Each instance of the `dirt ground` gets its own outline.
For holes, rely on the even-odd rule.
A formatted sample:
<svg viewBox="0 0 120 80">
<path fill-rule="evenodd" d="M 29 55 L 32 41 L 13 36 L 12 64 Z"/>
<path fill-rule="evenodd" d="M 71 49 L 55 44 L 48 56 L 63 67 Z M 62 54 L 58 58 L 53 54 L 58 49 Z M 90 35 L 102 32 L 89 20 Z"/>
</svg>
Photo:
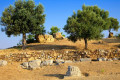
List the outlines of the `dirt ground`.
<svg viewBox="0 0 120 80">
<path fill-rule="evenodd" d="M 90 62 L 82 62 L 70 63 L 60 64 L 62 65 L 47 66 L 40 68 L 36 70 L 30 70 L 22 69 L 20 65 L 22 63 L 18 62 L 8 62 L 8 65 L 1 67 L 0 68 L 0 80 L 120 80 L 120 61 L 107 61 L 103 62 L 94 61 Z M 72 42 L 67 40 L 61 40 L 59 41 L 58 41 L 50 43 L 34 43 L 27 45 L 27 49 L 25 50 L 24 51 L 19 48 L 15 49 L 14 48 L 10 49 L 0 50 L 0 55 L 12 53 L 25 52 L 30 52 L 39 51 L 43 50 L 48 51 L 53 49 L 58 50 L 80 50 L 84 49 L 84 41 L 82 40 L 75 43 Z M 110 39 L 103 39 L 103 41 L 100 40 L 96 41 L 88 41 L 88 47 L 90 50 L 101 49 L 107 49 L 116 48 L 114 49 L 120 48 L 120 40 Z M 70 65 L 78 66 L 82 73 L 82 77 L 78 78 L 74 77 L 66 77 L 64 78 L 65 73 L 66 75 L 67 67 Z"/>
<path fill-rule="evenodd" d="M 109 62 L 105 61 L 107 62 L 81 62 L 71 63 L 67 63 L 55 66 L 47 66 L 40 68 L 36 70 L 29 70 L 23 69 L 20 67 L 20 63 L 14 63 L 16 62 L 10 63 L 6 66 L 0 67 L 0 80 L 120 80 L 120 61 L 115 61 Z M 81 78 L 71 77 L 66 77 L 64 78 L 65 73 L 66 75 L 67 68 L 70 64 L 71 65 L 79 67 L 79 69 L 80 69 L 82 73 L 82 77 Z"/>
</svg>

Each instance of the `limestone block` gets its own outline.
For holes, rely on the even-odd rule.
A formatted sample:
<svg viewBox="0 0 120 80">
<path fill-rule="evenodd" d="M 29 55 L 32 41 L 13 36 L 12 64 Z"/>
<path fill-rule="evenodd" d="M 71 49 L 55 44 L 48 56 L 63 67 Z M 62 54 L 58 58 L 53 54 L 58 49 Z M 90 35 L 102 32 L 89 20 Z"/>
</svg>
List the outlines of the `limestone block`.
<svg viewBox="0 0 120 80">
<path fill-rule="evenodd" d="M 77 76 L 81 77 L 81 72 L 78 67 L 74 66 L 68 66 L 68 71 L 66 72 L 66 76 Z"/>
</svg>

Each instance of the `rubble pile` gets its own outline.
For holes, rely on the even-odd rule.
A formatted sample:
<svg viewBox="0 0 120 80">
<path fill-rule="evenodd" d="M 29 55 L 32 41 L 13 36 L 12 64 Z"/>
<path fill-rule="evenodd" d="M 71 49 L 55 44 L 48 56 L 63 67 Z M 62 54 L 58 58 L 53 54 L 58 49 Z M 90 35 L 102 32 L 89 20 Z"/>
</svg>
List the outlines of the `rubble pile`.
<svg viewBox="0 0 120 80">
<path fill-rule="evenodd" d="M 93 51 L 89 50 L 75 51 L 62 51 L 52 50 L 48 52 L 42 51 L 35 52 L 29 53 L 25 52 L 27 53 L 11 53 L 8 55 L 0 55 L 0 59 L 3 60 L 18 62 L 24 62 L 34 60 L 39 60 L 43 61 L 48 60 L 54 60 L 52 61 L 61 60 L 59 59 L 64 60 L 79 61 L 81 60 L 81 61 L 85 60 L 81 58 L 89 58 L 93 59 L 91 60 L 95 59 L 99 61 L 103 61 L 103 59 L 108 59 L 108 61 L 111 61 L 111 59 L 114 60 L 118 60 L 120 57 L 120 49 L 103 50 L 102 50 L 98 49 Z M 89 59 L 85 59 L 87 60 Z M 90 59 L 89 60 L 90 62 Z"/>
</svg>

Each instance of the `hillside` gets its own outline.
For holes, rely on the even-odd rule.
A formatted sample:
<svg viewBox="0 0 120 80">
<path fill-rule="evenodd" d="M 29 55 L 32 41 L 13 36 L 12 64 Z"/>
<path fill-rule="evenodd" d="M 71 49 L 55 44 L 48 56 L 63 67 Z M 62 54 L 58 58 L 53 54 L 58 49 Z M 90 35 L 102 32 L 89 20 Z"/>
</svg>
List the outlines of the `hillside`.
<svg viewBox="0 0 120 80">
<path fill-rule="evenodd" d="M 16 62 L 16 61 L 8 61 L 8 65 L 1 67 L 0 68 L 0 75 L 0 80 L 57 80 L 61 79 L 65 80 L 97 80 L 95 79 L 102 80 L 119 80 L 120 78 L 120 65 L 119 61 L 105 61 L 101 62 L 97 61 L 87 62 L 83 62 L 67 63 L 59 65 L 47 66 L 45 66 L 41 68 L 34 70 L 32 70 L 22 69 L 20 65 L 23 61 L 22 62 L 20 61 Z M 15 54 L 19 53 L 23 54 L 22 53 L 34 54 L 35 52 L 36 56 L 39 52 L 48 52 L 48 53 L 53 51 L 53 50 L 57 52 L 55 53 L 61 53 L 69 51 L 80 51 L 84 50 L 84 41 L 82 40 L 75 43 L 71 42 L 66 39 L 65 40 L 61 40 L 50 43 L 32 43 L 27 45 L 26 50 L 21 50 L 21 48 L 9 48 L 11 49 L 0 50 L 0 57 L 2 60 L 2 56 L 6 55 L 4 56 L 12 55 L 15 57 Z M 88 46 L 89 50 L 93 51 L 97 49 L 105 50 L 118 49 L 119 49 L 120 45 L 120 40 L 118 39 L 104 39 L 102 40 L 94 40 L 88 41 Z M 81 69 L 82 75 L 84 77 L 80 78 L 76 78 L 72 77 L 65 78 L 63 79 L 64 75 L 66 74 L 67 68 L 69 65 L 73 65 L 79 67 L 80 71 Z M 15 60 L 15 58 L 13 58 L 13 60 Z"/>
</svg>

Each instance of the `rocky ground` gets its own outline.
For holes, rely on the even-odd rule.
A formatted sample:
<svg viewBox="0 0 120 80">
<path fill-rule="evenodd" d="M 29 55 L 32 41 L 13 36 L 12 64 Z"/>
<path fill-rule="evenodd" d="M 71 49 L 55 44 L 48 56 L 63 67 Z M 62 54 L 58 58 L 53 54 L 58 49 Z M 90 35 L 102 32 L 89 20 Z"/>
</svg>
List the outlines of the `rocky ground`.
<svg viewBox="0 0 120 80">
<path fill-rule="evenodd" d="M 72 42 L 67 40 L 62 40 L 54 42 L 48 43 L 34 43 L 27 45 L 27 49 L 23 51 L 21 48 L 14 48 L 10 49 L 0 50 L 0 59 L 8 61 L 8 64 L 5 66 L 1 66 L 0 69 L 0 80 L 57 80 L 61 79 L 66 80 L 106 80 L 119 80 L 120 78 L 120 50 L 119 48 L 120 44 L 120 40 L 118 39 L 102 39 L 104 40 L 94 41 L 90 41 L 88 42 L 88 46 L 89 50 L 84 50 L 84 41 L 82 40 L 75 43 Z M 42 68 L 34 69 L 36 70 L 31 70 L 23 69 L 20 65 L 21 63 L 26 62 L 33 60 L 37 60 L 35 59 L 39 59 L 43 61 L 47 59 L 51 59 L 55 61 L 57 59 L 61 59 L 74 61 L 72 62 L 64 63 L 64 64 L 48 66 L 43 66 Z M 63 78 L 66 73 L 69 65 L 71 65 L 79 67 L 79 68 L 82 73 L 82 77 L 67 77 Z M 96 62 L 97 58 L 103 58 L 112 59 L 112 60 L 117 58 L 118 59 L 114 61 L 108 60 L 110 61 L 97 61 Z M 90 58 L 94 61 L 83 62 L 80 62 L 81 57 L 82 58 Z"/>
</svg>

